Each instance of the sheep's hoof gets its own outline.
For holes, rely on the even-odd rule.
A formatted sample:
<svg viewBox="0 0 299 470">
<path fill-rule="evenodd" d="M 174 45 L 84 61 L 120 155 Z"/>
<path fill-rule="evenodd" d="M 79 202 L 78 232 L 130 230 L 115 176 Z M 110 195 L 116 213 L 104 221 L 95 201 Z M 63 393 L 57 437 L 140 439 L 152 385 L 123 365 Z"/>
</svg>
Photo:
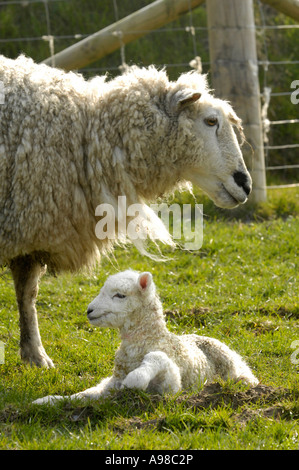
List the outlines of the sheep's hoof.
<svg viewBox="0 0 299 470">
<path fill-rule="evenodd" d="M 53 362 L 49 356 L 46 353 L 43 347 L 39 347 L 38 349 L 33 351 L 32 349 L 26 348 L 22 348 L 21 353 L 21 357 L 23 361 L 29 363 L 30 365 L 34 365 L 38 367 L 50 368 L 54 368 L 55 367 Z"/>
</svg>

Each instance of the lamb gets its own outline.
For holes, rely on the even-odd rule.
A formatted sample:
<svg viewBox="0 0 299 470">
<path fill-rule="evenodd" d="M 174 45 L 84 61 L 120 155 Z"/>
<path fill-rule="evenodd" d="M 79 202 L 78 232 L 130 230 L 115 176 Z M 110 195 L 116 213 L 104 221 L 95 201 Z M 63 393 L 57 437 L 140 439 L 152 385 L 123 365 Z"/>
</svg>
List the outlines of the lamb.
<svg viewBox="0 0 299 470">
<path fill-rule="evenodd" d="M 169 81 L 165 71 L 154 67 L 144 68 L 133 67 L 125 74 L 109 81 L 104 77 L 96 77 L 87 82 L 81 75 L 37 64 L 23 55 L 14 60 L 0 56 L 0 81 L 4 94 L 0 109 L 0 266 L 8 266 L 11 270 L 14 282 L 20 318 L 21 359 L 37 366 L 54 367 L 44 348 L 40 336 L 35 305 L 39 281 L 47 266 L 49 272 L 76 271 L 86 266 L 91 267 L 100 255 L 112 250 L 115 240 L 98 238 L 95 228 L 98 220 L 96 208 L 105 203 L 114 208 L 118 229 L 122 224 L 122 214 L 117 212 L 118 196 L 126 196 L 128 205 L 135 203 L 141 204 L 149 218 L 149 238 L 158 226 L 159 238 L 167 244 L 172 242 L 167 230 L 162 228 L 159 219 L 146 204 L 188 182 L 200 186 L 219 207 L 230 208 L 246 202 L 251 189 L 251 178 L 244 163 L 234 127 L 242 134 L 241 122 L 229 104 L 212 96 L 208 88 L 206 77 L 195 72 L 184 73 L 176 82 Z M 123 241 L 122 233 L 117 232 L 116 237 Z M 141 249 L 140 239 L 135 244 Z"/>
<path fill-rule="evenodd" d="M 225 380 L 229 378 L 235 381 L 241 380 L 250 385 L 256 385 L 258 380 L 240 356 L 218 340 L 211 338 L 194 334 L 178 336 L 170 332 L 167 328 L 161 303 L 156 291 L 152 276 L 149 272 L 139 273 L 128 270 L 109 277 L 102 288 L 99 294 L 90 304 L 87 311 L 88 318 L 91 324 L 96 326 L 118 328 L 120 332 L 122 342 L 116 354 L 113 376 L 103 380 L 96 386 L 70 396 L 70 398 L 91 399 L 95 400 L 105 398 L 115 389 L 134 388 L 160 394 L 167 393 L 176 393 L 181 390 L 195 389 L 204 382 L 210 382 L 218 376 Z M 47 396 L 33 402 L 37 404 L 48 403 L 52 404 L 61 399 L 68 398 L 61 396 Z"/>
</svg>

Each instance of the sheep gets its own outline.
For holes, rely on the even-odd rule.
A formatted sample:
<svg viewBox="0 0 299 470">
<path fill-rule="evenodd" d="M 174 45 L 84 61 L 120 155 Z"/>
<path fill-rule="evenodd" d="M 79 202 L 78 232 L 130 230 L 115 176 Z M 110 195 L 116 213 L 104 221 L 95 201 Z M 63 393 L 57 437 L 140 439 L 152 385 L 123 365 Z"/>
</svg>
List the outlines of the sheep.
<svg viewBox="0 0 299 470">
<path fill-rule="evenodd" d="M 116 328 L 120 330 L 121 344 L 115 356 L 114 369 L 112 377 L 105 378 L 96 386 L 70 396 L 70 399 L 78 398 L 86 400 L 91 399 L 96 400 L 109 397 L 112 391 L 127 388 L 134 388 L 159 394 L 170 393 L 174 394 L 182 390 L 196 389 L 199 385 L 214 380 L 217 376 L 224 380 L 242 381 L 250 385 L 257 385 L 258 381 L 242 358 L 223 343 L 215 339 L 194 334 L 178 336 L 167 329 L 161 302 L 157 294 L 151 273 L 147 272 L 139 273 L 129 270 L 111 276 L 107 279 L 99 294 L 88 306 L 87 315 L 91 325 Z M 68 398 L 55 395 L 38 399 L 33 403 L 38 404 L 48 403 L 53 404 L 58 400 Z"/>
<path fill-rule="evenodd" d="M 251 190 L 251 179 L 244 162 L 234 127 L 242 134 L 241 122 L 228 102 L 215 98 L 209 91 L 206 77 L 195 72 L 183 73 L 177 81 L 169 81 L 166 72 L 151 66 L 147 68 L 133 66 L 124 74 L 109 81 L 106 77 L 95 77 L 87 82 L 81 75 L 52 68 L 21 55 L 15 61 L 0 55 L 0 82 L 4 95 L 0 107 L 0 266 L 8 266 L 12 273 L 20 318 L 21 359 L 37 366 L 54 367 L 53 363 L 43 347 L 39 331 L 35 304 L 40 279 L 46 267 L 51 274 L 66 271 L 76 272 L 84 267 L 91 267 L 104 254 L 112 250 L 116 240 L 98 238 L 95 228 L 98 220 L 97 208 L 108 203 L 116 212 L 116 227 L 123 225 L 122 214 L 117 212 L 118 196 L 126 196 L 127 204 L 141 204 L 149 218 L 149 238 L 160 220 L 149 208 L 148 203 L 188 182 L 200 186 L 219 207 L 230 208 L 245 203 Z M 166 243 L 172 243 L 169 233 L 159 225 L 159 238 Z M 118 233 L 114 236 L 123 242 L 122 234 Z M 136 246 L 142 251 L 141 242 L 137 239 Z"/>
</svg>

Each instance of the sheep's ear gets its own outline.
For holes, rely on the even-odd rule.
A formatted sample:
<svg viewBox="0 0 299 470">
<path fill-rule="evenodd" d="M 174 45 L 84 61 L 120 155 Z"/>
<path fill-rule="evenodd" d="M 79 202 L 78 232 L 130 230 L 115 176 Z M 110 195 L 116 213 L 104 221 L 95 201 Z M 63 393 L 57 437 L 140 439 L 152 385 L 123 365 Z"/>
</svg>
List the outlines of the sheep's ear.
<svg viewBox="0 0 299 470">
<path fill-rule="evenodd" d="M 188 89 L 184 89 L 186 90 L 180 90 L 175 93 L 170 99 L 169 106 L 169 111 L 170 115 L 174 114 L 175 115 L 188 106 L 189 106 L 193 104 L 198 100 L 200 99 L 201 95 L 201 93 Z"/>
<path fill-rule="evenodd" d="M 138 288 L 143 292 L 147 291 L 150 286 L 152 283 L 152 277 L 151 273 L 147 272 L 143 272 L 145 273 L 141 273 L 138 278 Z"/>
<path fill-rule="evenodd" d="M 191 91 L 186 90 L 185 95 L 183 91 L 183 96 L 179 98 L 178 105 L 180 108 L 181 109 L 194 103 L 200 99 L 202 93 Z"/>
</svg>

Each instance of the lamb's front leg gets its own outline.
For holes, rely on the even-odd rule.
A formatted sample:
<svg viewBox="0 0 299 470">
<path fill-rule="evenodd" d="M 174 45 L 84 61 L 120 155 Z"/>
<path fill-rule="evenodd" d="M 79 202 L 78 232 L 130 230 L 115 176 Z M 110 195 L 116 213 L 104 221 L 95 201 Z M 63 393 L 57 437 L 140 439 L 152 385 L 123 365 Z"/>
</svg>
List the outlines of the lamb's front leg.
<svg viewBox="0 0 299 470">
<path fill-rule="evenodd" d="M 68 396 L 51 395 L 35 400 L 32 404 L 48 404 L 52 405 L 56 403 L 61 400 L 68 400 L 79 399 L 84 401 L 93 400 L 97 400 L 102 399 L 108 397 L 110 393 L 114 390 L 120 389 L 121 385 L 121 382 L 113 377 L 109 377 L 102 380 L 99 384 L 84 391 Z"/>
<path fill-rule="evenodd" d="M 157 351 L 146 354 L 140 366 L 128 374 L 122 383 L 122 387 L 133 388 L 152 391 L 158 393 L 162 393 L 166 392 L 177 393 L 181 388 L 181 380 L 179 368 L 177 366 L 164 352 Z"/>
<path fill-rule="evenodd" d="M 96 400 L 106 398 L 115 390 L 119 390 L 121 387 L 121 381 L 112 376 L 113 377 L 108 377 L 102 380 L 99 384 L 84 391 L 73 395 L 70 397 L 71 399 L 75 398 L 79 398 L 85 400 Z"/>
</svg>

